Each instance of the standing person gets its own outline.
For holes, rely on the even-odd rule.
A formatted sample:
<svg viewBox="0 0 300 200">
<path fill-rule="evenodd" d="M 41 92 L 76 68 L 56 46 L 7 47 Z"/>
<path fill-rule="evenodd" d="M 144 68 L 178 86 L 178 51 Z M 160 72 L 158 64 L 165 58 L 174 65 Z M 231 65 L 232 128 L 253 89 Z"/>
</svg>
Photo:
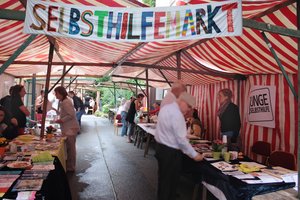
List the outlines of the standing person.
<svg viewBox="0 0 300 200">
<path fill-rule="evenodd" d="M 132 138 L 131 137 L 133 136 L 135 124 L 134 121 L 135 115 L 138 110 L 140 110 L 141 105 L 142 105 L 141 101 L 143 100 L 144 96 L 144 95 L 140 93 L 135 100 L 131 102 L 128 112 L 127 116 L 126 117 L 126 121 L 128 121 L 128 142 L 130 143 L 132 142 Z"/>
<path fill-rule="evenodd" d="M 36 117 L 37 115 L 37 121 L 41 121 L 42 119 L 43 110 L 42 110 L 44 99 L 44 90 L 41 90 L 40 93 L 40 95 L 36 98 L 35 103 L 35 110 L 37 114 Z"/>
<path fill-rule="evenodd" d="M 89 106 L 91 109 L 92 110 L 91 113 L 92 115 L 94 113 L 95 103 L 94 99 L 93 98 L 92 96 L 91 99 L 89 101 Z"/>
<path fill-rule="evenodd" d="M 175 102 L 176 100 L 180 95 L 182 93 L 187 91 L 186 87 L 180 82 L 174 82 L 172 86 L 170 91 L 168 91 L 167 95 L 165 97 L 162 101 L 160 107 L 161 108 L 167 104 L 169 104 Z"/>
<path fill-rule="evenodd" d="M 58 112 L 60 119 L 59 119 L 54 122 L 62 124 L 61 125 L 62 134 L 66 136 L 67 138 L 66 142 L 67 150 L 67 171 L 74 172 L 76 168 L 76 136 L 80 128 L 77 120 L 73 104 L 70 98 L 67 98 L 68 94 L 65 88 L 61 86 L 59 86 L 54 89 L 55 95 L 59 102 Z"/>
<path fill-rule="evenodd" d="M 238 106 L 233 103 L 232 102 L 232 91 L 229 89 L 223 89 L 219 91 L 218 95 L 218 99 L 220 103 L 220 106 L 217 112 L 217 114 L 220 120 L 221 124 L 221 136 L 226 135 L 229 148 L 231 143 L 236 143 L 241 125 L 239 110 Z"/>
<path fill-rule="evenodd" d="M 195 98 L 186 92 L 183 92 L 175 102 L 168 104 L 161 108 L 160 112 L 158 116 L 158 121 L 156 130 L 155 135 L 155 139 L 157 143 L 155 156 L 158 162 L 158 185 L 157 200 L 171 200 L 176 199 L 176 190 L 177 184 L 179 180 L 181 168 L 182 160 L 183 153 L 187 155 L 196 161 L 200 161 L 203 159 L 202 155 L 196 152 L 191 145 L 186 137 L 187 133 L 185 119 L 184 115 L 190 111 L 195 104 Z"/>
<path fill-rule="evenodd" d="M 11 98 L 11 104 L 9 110 L 12 115 L 11 117 L 16 119 L 18 123 L 18 134 L 20 135 L 24 134 L 25 129 L 26 125 L 26 116 L 29 116 L 30 114 L 29 110 L 27 108 L 24 104 L 23 101 L 23 97 L 24 97 L 26 93 L 25 89 L 23 85 L 15 85 L 13 88 Z"/>
<path fill-rule="evenodd" d="M 69 97 L 73 99 L 73 102 L 76 113 L 76 117 L 80 127 L 81 127 L 81 119 L 83 114 L 85 114 L 85 107 L 82 100 L 77 96 L 76 95 L 73 90 L 68 92 Z"/>
<path fill-rule="evenodd" d="M 127 136 L 128 123 L 127 123 L 126 119 L 127 115 L 131 102 L 135 100 L 135 98 L 133 97 L 131 97 L 130 100 L 126 101 L 125 99 L 122 99 L 121 106 L 119 107 L 119 111 L 121 115 L 122 125 L 121 136 L 124 137 L 122 136 Z"/>
</svg>

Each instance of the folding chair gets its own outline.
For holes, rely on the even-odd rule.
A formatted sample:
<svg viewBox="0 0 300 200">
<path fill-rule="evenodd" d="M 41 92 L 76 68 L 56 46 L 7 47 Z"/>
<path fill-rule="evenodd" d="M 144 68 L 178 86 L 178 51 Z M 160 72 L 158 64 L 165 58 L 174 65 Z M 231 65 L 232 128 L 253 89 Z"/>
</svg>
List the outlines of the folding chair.
<svg viewBox="0 0 300 200">
<path fill-rule="evenodd" d="M 118 134 L 119 127 L 122 127 L 123 123 L 122 125 L 121 119 L 121 115 L 120 114 L 116 114 L 118 115 L 115 115 L 114 120 L 114 132 L 117 136 Z"/>
<path fill-rule="evenodd" d="M 288 152 L 280 151 L 275 151 L 271 153 L 269 160 L 269 164 L 272 166 L 279 166 L 287 169 L 294 170 L 295 170 L 296 164 L 295 156 L 292 154 Z"/>
<path fill-rule="evenodd" d="M 267 142 L 262 141 L 258 141 L 254 143 L 251 150 L 252 152 L 253 153 L 259 155 L 263 157 L 263 164 L 268 165 L 268 161 L 271 153 L 271 144 Z"/>
</svg>

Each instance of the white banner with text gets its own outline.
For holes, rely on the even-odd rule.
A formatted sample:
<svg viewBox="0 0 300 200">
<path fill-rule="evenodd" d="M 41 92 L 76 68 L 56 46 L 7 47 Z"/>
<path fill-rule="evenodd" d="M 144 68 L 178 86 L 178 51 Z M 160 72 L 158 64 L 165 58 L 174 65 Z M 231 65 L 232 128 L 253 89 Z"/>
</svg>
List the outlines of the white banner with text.
<svg viewBox="0 0 300 200">
<path fill-rule="evenodd" d="M 242 33 L 242 9 L 241 0 L 233 0 L 193 5 L 174 7 L 170 7 L 126 8 L 86 6 L 58 3 L 54 3 L 49 1 L 27 0 L 26 16 L 25 21 L 24 32 L 31 34 L 43 34 L 60 37 L 67 37 L 99 41 L 126 42 L 142 42 L 172 40 L 181 40 L 198 39 L 231 36 L 240 36 Z"/>
<path fill-rule="evenodd" d="M 248 122 L 251 124 L 265 127 L 274 128 L 275 128 L 275 105 L 276 101 L 275 94 L 276 89 L 275 86 L 252 86 L 250 90 L 248 101 Z"/>
</svg>

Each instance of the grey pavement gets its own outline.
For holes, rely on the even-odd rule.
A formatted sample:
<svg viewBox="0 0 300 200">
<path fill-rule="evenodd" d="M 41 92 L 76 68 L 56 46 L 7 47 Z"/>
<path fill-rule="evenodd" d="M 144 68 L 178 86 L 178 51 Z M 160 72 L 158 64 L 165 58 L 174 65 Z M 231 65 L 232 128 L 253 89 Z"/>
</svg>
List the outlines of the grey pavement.
<svg viewBox="0 0 300 200">
<path fill-rule="evenodd" d="M 76 147 L 77 147 L 77 168 L 75 173 L 67 173 L 72 194 L 73 200 L 156 200 L 157 172 L 157 162 L 154 156 L 154 150 L 150 147 L 149 154 L 144 158 L 144 149 L 138 149 L 131 143 L 127 143 L 125 138 L 114 134 L 114 127 L 106 118 L 99 118 L 92 115 L 84 115 L 82 118 L 82 128 L 81 132 L 77 137 Z M 188 181 L 181 181 L 177 199 L 192 199 L 193 184 Z"/>
</svg>

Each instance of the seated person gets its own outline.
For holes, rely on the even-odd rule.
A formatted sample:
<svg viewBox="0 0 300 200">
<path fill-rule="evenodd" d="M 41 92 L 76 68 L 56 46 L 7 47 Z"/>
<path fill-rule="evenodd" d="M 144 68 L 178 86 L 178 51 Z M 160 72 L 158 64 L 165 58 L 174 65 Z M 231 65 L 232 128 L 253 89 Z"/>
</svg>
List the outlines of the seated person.
<svg viewBox="0 0 300 200">
<path fill-rule="evenodd" d="M 193 109 L 193 113 L 191 118 L 189 120 L 190 130 L 189 134 L 197 137 L 201 137 L 201 134 L 203 129 L 202 124 L 199 117 L 198 118 L 198 113 L 197 109 Z"/>
<path fill-rule="evenodd" d="M 160 108 L 160 103 L 157 102 L 153 103 L 153 108 L 155 109 L 149 112 L 150 116 L 153 115 L 158 115 Z"/>
<path fill-rule="evenodd" d="M 15 118 L 9 119 L 7 113 L 6 109 L 4 107 L 0 106 L 0 135 L 6 138 L 11 140 L 18 136 L 17 121 Z"/>
</svg>

